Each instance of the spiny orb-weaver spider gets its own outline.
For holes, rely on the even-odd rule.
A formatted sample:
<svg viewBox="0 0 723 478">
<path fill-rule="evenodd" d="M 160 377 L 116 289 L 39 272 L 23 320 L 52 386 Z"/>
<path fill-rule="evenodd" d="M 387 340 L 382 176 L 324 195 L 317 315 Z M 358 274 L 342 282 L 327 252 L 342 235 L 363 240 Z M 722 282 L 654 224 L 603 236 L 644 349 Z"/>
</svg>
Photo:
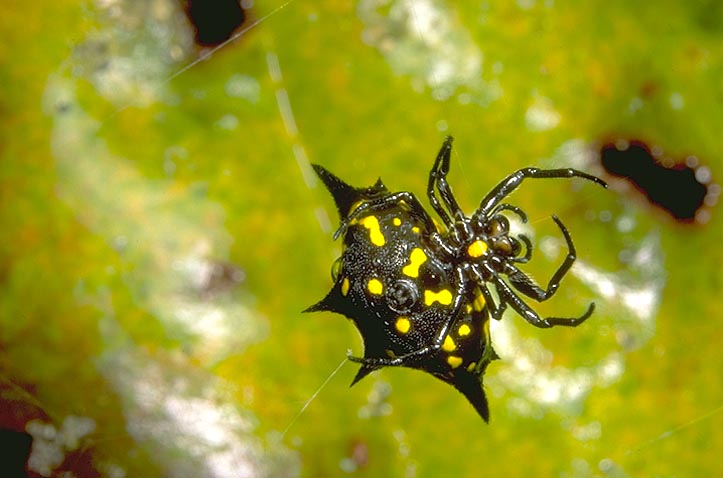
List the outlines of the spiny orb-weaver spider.
<svg viewBox="0 0 723 478">
<path fill-rule="evenodd" d="M 390 193 L 380 179 L 371 187 L 357 188 L 350 186 L 319 165 L 312 166 L 334 198 L 342 223 L 333 238 L 343 237 L 343 252 L 332 268 L 334 284 L 327 296 L 305 311 L 331 311 L 345 315 L 354 322 L 364 342 L 364 357 L 349 356 L 350 360 L 362 364 L 351 385 L 377 369 L 387 366 L 402 366 L 423 370 L 452 385 L 464 395 L 486 422 L 490 417 L 482 382 L 487 365 L 497 357 L 490 340 L 489 317 L 499 320 L 508 305 L 531 324 L 543 328 L 580 325 L 593 313 L 594 303 L 579 317 L 540 317 L 519 294 L 541 303 L 554 295 L 576 258 L 576 252 L 569 232 L 557 216 L 552 216 L 567 244 L 567 255 L 544 289 L 517 267 L 531 260 L 534 245 L 525 234 L 512 234 L 506 213 L 513 213 L 526 223 L 528 218 L 522 209 L 503 201 L 527 178 L 581 178 L 608 187 L 602 179 L 574 169 L 550 169 L 524 168 L 508 176 L 487 194 L 470 217 L 463 213 L 447 182 L 453 138 L 447 136 L 429 174 L 427 197 L 442 223 L 436 223 L 413 194 L 405 191 Z M 489 291 L 493 285 L 497 298 Z"/>
</svg>

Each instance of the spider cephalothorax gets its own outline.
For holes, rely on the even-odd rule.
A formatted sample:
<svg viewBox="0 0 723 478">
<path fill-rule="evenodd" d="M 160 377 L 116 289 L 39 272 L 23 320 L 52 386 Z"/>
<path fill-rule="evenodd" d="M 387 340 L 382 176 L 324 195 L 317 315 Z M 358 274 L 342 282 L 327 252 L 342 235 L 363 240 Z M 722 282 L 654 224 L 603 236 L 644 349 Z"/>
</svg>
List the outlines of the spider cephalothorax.
<svg viewBox="0 0 723 478">
<path fill-rule="evenodd" d="M 385 366 L 403 366 L 423 370 L 452 385 L 462 392 L 483 418 L 488 421 L 489 412 L 482 385 L 483 374 L 488 364 L 497 357 L 491 345 L 488 318 L 500 319 L 508 305 L 530 323 L 538 327 L 577 326 L 593 313 L 594 303 L 581 316 L 572 318 L 551 317 L 541 318 L 519 294 L 540 302 L 552 297 L 575 260 L 576 252 L 568 230 L 556 216 L 552 216 L 562 233 L 568 248 L 567 256 L 544 289 L 517 267 L 531 260 L 533 248 L 531 241 L 524 234 L 512 235 L 506 213 L 513 213 L 526 223 L 527 216 L 520 208 L 502 201 L 527 178 L 582 178 L 606 186 L 600 178 L 572 169 L 522 169 L 505 178 L 482 200 L 478 209 L 469 217 L 462 212 L 446 180 L 449 169 L 452 138 L 447 137 L 430 172 L 427 190 L 428 199 L 442 222 L 436 223 L 411 192 L 389 192 L 380 179 L 369 188 L 353 188 L 317 164 L 313 168 L 334 198 L 342 222 L 334 237 L 343 236 L 343 251 L 333 268 L 334 285 L 328 295 L 306 311 L 328 310 L 345 315 L 354 322 L 364 340 L 364 357 L 348 357 L 361 365 L 353 384 L 372 371 Z M 497 299 L 490 293 L 490 285 L 495 289 Z"/>
</svg>

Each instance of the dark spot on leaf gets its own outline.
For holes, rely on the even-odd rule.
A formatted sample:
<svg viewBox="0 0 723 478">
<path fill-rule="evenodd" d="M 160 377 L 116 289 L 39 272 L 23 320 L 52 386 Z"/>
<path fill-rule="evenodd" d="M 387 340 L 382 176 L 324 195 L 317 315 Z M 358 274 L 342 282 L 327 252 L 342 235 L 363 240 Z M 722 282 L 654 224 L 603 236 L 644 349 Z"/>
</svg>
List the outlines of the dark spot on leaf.
<svg viewBox="0 0 723 478">
<path fill-rule="evenodd" d="M 195 42 L 201 46 L 208 47 L 216 46 L 228 40 L 233 34 L 244 22 L 247 16 L 239 0 L 186 0 L 185 7 L 186 13 L 195 30 Z"/>
<path fill-rule="evenodd" d="M 704 223 L 708 221 L 710 213 L 709 208 L 715 205 L 720 189 L 718 185 L 713 183 L 710 168 L 700 164 L 697 157 L 692 156 L 679 160 L 667 158 L 659 148 L 651 148 L 640 140 L 619 140 L 606 143 L 600 149 L 600 163 L 609 174 L 623 178 L 631 183 L 646 196 L 649 201 L 664 210 L 677 220 L 686 223 Z"/>
</svg>

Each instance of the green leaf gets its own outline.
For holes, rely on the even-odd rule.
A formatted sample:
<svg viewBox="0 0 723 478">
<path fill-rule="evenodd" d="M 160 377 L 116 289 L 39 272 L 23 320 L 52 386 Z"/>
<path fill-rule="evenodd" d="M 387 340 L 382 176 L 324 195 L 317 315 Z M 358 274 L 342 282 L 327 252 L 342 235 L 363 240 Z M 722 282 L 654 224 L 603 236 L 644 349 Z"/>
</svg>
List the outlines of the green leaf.
<svg viewBox="0 0 723 478">
<path fill-rule="evenodd" d="M 329 270 L 341 247 L 330 239 L 337 222 L 333 203 L 313 176 L 309 163 L 319 163 L 352 185 L 369 186 L 380 176 L 391 190 L 411 190 L 424 202 L 428 171 L 445 134 L 456 137 L 449 180 L 463 208 L 471 213 L 485 193 L 506 175 L 522 167 L 576 167 L 605 177 L 594 153 L 603 141 L 640 139 L 676 163 L 694 155 L 717 182 L 722 165 L 723 17 L 718 2 L 592 2 L 584 4 L 528 0 L 504 3 L 397 0 L 255 2 L 241 36 L 214 50 L 198 48 L 179 2 L 153 2 L 39 2 L 7 5 L 0 19 L 0 76 L 4 89 L 0 99 L 0 372 L 0 426 L 46 435 L 74 471 L 87 462 L 103 476 L 457 476 L 707 476 L 721 473 L 721 346 L 721 223 L 712 193 L 703 223 L 680 225 L 623 180 L 608 177 L 610 190 L 568 181 L 529 181 L 509 199 L 527 212 L 536 255 L 526 270 L 544 283 L 562 258 L 562 238 L 549 216 L 556 213 L 570 229 L 580 261 L 553 300 L 535 307 L 544 315 L 573 316 L 595 300 L 596 314 L 580 328 L 537 330 L 510 312 L 492 327 L 492 339 L 501 358 L 489 367 L 486 378 L 492 418 L 487 427 L 459 393 L 423 374 L 404 369 L 385 369 L 348 390 L 355 367 L 341 365 L 349 348 L 359 355 L 361 344 L 350 323 L 333 314 L 300 315 L 329 290 Z M 37 464 L 39 473 L 59 473 L 60 463 Z"/>
</svg>

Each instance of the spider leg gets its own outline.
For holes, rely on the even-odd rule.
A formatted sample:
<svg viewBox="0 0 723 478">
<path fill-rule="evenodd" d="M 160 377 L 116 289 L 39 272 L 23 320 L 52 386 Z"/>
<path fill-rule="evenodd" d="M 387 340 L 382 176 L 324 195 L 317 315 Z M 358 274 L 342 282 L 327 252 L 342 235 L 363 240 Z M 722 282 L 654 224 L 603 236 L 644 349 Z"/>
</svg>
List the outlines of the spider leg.
<svg viewBox="0 0 723 478">
<path fill-rule="evenodd" d="M 430 203 L 447 227 L 451 226 L 455 218 L 462 218 L 463 214 L 458 204 L 446 179 L 449 172 L 450 164 L 450 159 L 453 137 L 447 136 L 438 154 L 434 164 L 430 172 L 427 189 L 427 193 Z M 437 196 L 437 192 L 441 199 L 441 203 Z"/>
<path fill-rule="evenodd" d="M 482 293 L 492 318 L 496 320 L 500 320 L 508 305 L 502 300 L 499 305 L 496 303 L 494 298 L 486 285 L 487 280 L 485 278 L 483 274 L 479 269 L 478 264 L 472 264 L 470 267 L 474 279 Z"/>
<path fill-rule="evenodd" d="M 557 216 L 553 215 L 553 219 L 561 230 L 568 246 L 568 253 L 565 259 L 554 274 L 548 283 L 547 289 L 544 290 L 539 286 L 528 276 L 513 265 L 508 263 L 505 271 L 511 284 L 521 292 L 539 302 L 545 301 L 555 294 L 559 287 L 561 281 L 573 264 L 576 259 L 576 251 L 570 235 L 567 229 Z"/>
<path fill-rule="evenodd" d="M 399 204 L 400 201 L 404 201 L 410 207 L 413 214 L 424 222 L 428 231 L 436 231 L 436 227 L 432 219 L 415 196 L 411 192 L 402 191 L 367 201 L 363 203 L 351 212 L 342 220 L 340 225 L 334 234 L 333 239 L 335 240 L 347 230 L 352 221 L 364 213 L 369 211 L 373 211 L 392 207 Z"/>
<path fill-rule="evenodd" d="M 524 179 L 529 178 L 568 178 L 579 177 L 596 183 L 607 188 L 607 184 L 602 180 L 594 176 L 571 168 L 559 169 L 524 168 L 510 175 L 489 192 L 481 202 L 479 208 L 475 214 L 475 218 L 487 218 L 499 203 L 521 185 Z"/>
<path fill-rule="evenodd" d="M 458 284 L 456 293 L 448 319 L 439 330 L 433 342 L 421 348 L 411 352 L 391 358 L 381 357 L 358 357 L 348 354 L 347 357 L 350 361 L 357 362 L 369 367 L 394 366 L 404 366 L 413 362 L 419 358 L 435 353 L 441 349 L 444 340 L 459 317 L 467 286 L 463 271 L 458 268 L 457 273 Z"/>
<path fill-rule="evenodd" d="M 487 304 L 489 309 L 491 318 L 496 320 L 500 320 L 503 314 L 507 307 L 507 302 L 501 301 L 499 305 L 495 303 L 494 299 L 486 285 L 482 285 L 480 288 Z"/>
<path fill-rule="evenodd" d="M 524 256 L 511 258 L 509 259 L 511 262 L 522 263 L 527 263 L 531 259 L 533 250 L 533 246 L 530 240 L 527 236 L 523 234 L 518 234 L 517 239 L 524 243 L 526 247 L 526 251 Z"/>
<path fill-rule="evenodd" d="M 548 299 L 553 294 L 548 290 L 544 290 L 529 276 L 512 264 L 506 264 L 504 273 L 512 286 L 518 291 L 528 297 L 532 298 L 538 302 L 542 302 Z"/>
<path fill-rule="evenodd" d="M 596 305 L 592 302 L 585 313 L 578 317 L 569 318 L 555 317 L 550 317 L 542 318 L 528 305 L 500 278 L 495 276 L 493 279 L 495 285 L 500 296 L 500 300 L 507 303 L 521 316 L 530 324 L 540 328 L 549 328 L 555 326 L 562 326 L 575 327 L 581 324 L 591 316 Z"/>
<path fill-rule="evenodd" d="M 526 213 L 520 208 L 511 204 L 507 203 L 501 203 L 503 204 L 498 204 L 490 214 L 490 216 L 494 216 L 504 210 L 508 210 L 513 212 L 518 215 L 523 223 L 527 223 L 528 219 Z"/>
</svg>

